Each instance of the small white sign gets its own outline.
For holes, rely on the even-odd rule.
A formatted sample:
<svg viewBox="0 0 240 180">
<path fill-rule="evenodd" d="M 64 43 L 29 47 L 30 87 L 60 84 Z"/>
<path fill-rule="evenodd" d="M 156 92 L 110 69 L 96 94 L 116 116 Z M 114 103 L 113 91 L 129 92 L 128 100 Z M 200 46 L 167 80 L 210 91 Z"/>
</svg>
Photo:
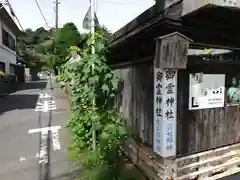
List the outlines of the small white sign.
<svg viewBox="0 0 240 180">
<path fill-rule="evenodd" d="M 189 108 L 190 110 L 201 109 L 211 108 L 224 107 L 225 87 L 225 75 L 223 74 L 213 74 L 193 73 L 195 74 L 190 74 L 189 79 Z"/>
<path fill-rule="evenodd" d="M 176 130 L 177 108 L 177 69 L 165 69 L 155 68 L 154 77 L 154 151 L 163 157 L 168 157 L 176 155 Z"/>
</svg>

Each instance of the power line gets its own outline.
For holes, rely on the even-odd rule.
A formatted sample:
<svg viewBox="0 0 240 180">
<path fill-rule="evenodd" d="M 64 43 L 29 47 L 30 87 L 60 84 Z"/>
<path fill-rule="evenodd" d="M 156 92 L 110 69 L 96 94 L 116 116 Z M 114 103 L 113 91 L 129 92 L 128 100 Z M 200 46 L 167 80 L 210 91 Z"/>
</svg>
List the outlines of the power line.
<svg viewBox="0 0 240 180">
<path fill-rule="evenodd" d="M 42 17 L 45 22 L 45 24 L 46 24 L 49 29 L 50 27 L 50 26 L 47 21 L 43 13 L 39 4 L 37 0 L 35 0 L 35 2 L 40 12 Z"/>
<path fill-rule="evenodd" d="M 22 31 L 24 31 L 24 30 L 20 22 L 13 9 L 9 1 L 10 0 L 6 0 L 6 3 L 3 3 L 9 6 L 10 12 L 12 16 L 16 19 Z"/>
</svg>

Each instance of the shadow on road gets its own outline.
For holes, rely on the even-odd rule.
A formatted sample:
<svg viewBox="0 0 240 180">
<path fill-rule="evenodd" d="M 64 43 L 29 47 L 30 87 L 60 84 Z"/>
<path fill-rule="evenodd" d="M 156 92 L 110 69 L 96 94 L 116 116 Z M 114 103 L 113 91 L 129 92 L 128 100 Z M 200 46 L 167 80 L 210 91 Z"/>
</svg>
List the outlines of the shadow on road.
<svg viewBox="0 0 240 180">
<path fill-rule="evenodd" d="M 38 98 L 39 94 L 31 94 L 27 92 L 23 92 L 25 93 L 21 92 L 25 90 L 43 89 L 46 87 L 47 83 L 48 82 L 41 81 L 38 81 L 29 83 L 23 84 L 21 84 L 18 89 L 17 92 L 10 95 L 5 96 L 0 98 L 0 115 L 6 112 L 14 110 L 29 109 L 34 109 L 36 105 Z"/>
<path fill-rule="evenodd" d="M 25 90 L 42 89 L 46 88 L 47 82 L 45 81 L 31 81 L 33 82 L 23 83 L 25 84 L 20 84 L 18 89 L 17 89 L 18 91 Z"/>
</svg>

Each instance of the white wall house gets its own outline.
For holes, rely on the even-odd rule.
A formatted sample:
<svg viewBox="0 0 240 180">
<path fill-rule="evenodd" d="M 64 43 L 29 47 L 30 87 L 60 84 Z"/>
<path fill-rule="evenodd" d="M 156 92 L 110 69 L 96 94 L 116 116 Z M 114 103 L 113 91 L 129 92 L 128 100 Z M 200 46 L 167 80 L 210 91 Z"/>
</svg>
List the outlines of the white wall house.
<svg viewBox="0 0 240 180">
<path fill-rule="evenodd" d="M 15 66 L 17 62 L 16 43 L 16 38 L 21 32 L 18 27 L 13 20 L 6 10 L 5 8 L 1 8 L 0 11 L 0 71 L 5 71 L 5 73 L 10 74 L 14 73 L 14 64 Z"/>
</svg>

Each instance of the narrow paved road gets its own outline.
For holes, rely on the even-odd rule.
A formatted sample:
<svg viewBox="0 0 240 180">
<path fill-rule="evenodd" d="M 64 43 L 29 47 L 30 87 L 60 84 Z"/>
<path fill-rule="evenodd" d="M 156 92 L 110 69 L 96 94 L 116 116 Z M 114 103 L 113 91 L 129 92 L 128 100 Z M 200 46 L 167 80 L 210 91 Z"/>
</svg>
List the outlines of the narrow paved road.
<svg viewBox="0 0 240 180">
<path fill-rule="evenodd" d="M 65 94 L 57 87 L 50 79 L 29 83 L 22 85 L 20 90 L 6 97 L 0 98 L 0 180 L 74 180 L 73 173 L 74 168 L 67 158 L 67 149 L 69 141 L 67 131 L 64 127 L 67 121 L 69 112 L 69 102 Z"/>
</svg>

